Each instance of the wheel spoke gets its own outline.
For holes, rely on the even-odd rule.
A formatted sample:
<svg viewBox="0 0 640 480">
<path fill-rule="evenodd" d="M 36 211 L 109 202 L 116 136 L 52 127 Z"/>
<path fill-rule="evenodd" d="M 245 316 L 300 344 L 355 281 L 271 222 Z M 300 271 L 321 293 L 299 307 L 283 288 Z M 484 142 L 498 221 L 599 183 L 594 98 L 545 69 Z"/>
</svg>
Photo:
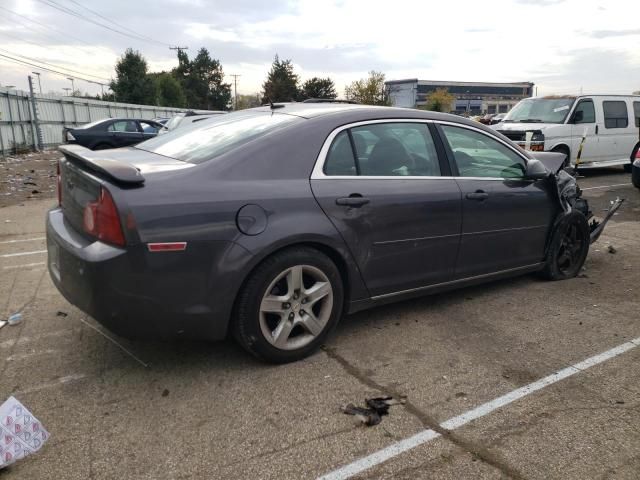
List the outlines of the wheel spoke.
<svg viewBox="0 0 640 480">
<path fill-rule="evenodd" d="M 329 282 L 322 282 L 318 281 L 309 289 L 305 291 L 305 294 L 309 304 L 312 305 L 323 298 L 330 294 L 332 290 L 331 286 Z"/>
<path fill-rule="evenodd" d="M 319 335 L 322 331 L 324 326 L 312 311 L 305 311 L 304 315 L 301 316 L 301 323 L 305 328 L 308 332 L 315 336 Z"/>
<path fill-rule="evenodd" d="M 281 348 L 285 348 L 290 335 L 293 328 L 293 323 L 287 320 L 288 319 L 283 318 L 280 322 L 276 328 L 272 333 L 273 343 L 276 347 Z"/>
<path fill-rule="evenodd" d="M 298 265 L 291 268 L 287 274 L 288 295 L 291 296 L 297 291 L 300 291 L 303 287 L 303 271 L 302 266 Z"/>
<path fill-rule="evenodd" d="M 286 300 L 282 297 L 270 295 L 264 297 L 261 303 L 260 310 L 265 313 L 276 313 L 282 315 L 284 312 L 283 304 Z"/>
</svg>

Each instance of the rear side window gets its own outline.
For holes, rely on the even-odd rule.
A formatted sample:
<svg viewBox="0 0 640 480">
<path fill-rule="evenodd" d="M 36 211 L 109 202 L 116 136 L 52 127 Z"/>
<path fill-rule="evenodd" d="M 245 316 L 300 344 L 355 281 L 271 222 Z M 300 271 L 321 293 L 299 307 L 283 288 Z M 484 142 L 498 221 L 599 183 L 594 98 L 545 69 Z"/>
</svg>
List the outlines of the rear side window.
<svg viewBox="0 0 640 480">
<path fill-rule="evenodd" d="M 196 123 L 188 129 L 177 129 L 138 144 L 136 148 L 184 161 L 197 164 L 210 160 L 276 130 L 302 120 L 298 117 L 290 115 L 267 112 L 241 112 L 225 115 L 219 115 L 221 121 Z"/>
<path fill-rule="evenodd" d="M 628 127 L 628 115 L 626 102 L 622 101 L 603 101 L 603 107 L 605 122 L 605 128 L 624 128 Z"/>
<path fill-rule="evenodd" d="M 329 150 L 324 167 L 324 174 L 331 176 L 350 176 L 357 175 L 357 169 L 353 152 L 349 138 L 348 133 L 345 129 L 336 136 Z"/>
<path fill-rule="evenodd" d="M 634 100 L 633 104 L 635 123 L 635 127 L 640 127 L 640 102 Z"/>
<path fill-rule="evenodd" d="M 112 123 L 108 128 L 108 132 L 127 132 L 131 133 L 134 132 L 138 132 L 137 125 L 135 121 L 127 120 L 117 121 Z"/>
</svg>

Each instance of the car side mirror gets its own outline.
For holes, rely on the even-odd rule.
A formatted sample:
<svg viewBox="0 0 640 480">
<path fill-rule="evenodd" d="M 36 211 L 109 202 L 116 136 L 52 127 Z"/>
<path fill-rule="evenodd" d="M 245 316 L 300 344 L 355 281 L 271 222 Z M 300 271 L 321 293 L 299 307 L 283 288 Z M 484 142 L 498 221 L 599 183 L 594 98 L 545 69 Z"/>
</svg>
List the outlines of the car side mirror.
<svg viewBox="0 0 640 480">
<path fill-rule="evenodd" d="M 580 110 L 575 112 L 572 121 L 572 123 L 579 123 L 583 121 L 584 116 L 584 112 Z"/>
<path fill-rule="evenodd" d="M 535 159 L 531 159 L 527 162 L 525 174 L 525 178 L 529 180 L 536 180 L 543 179 L 548 177 L 550 173 L 541 161 Z"/>
</svg>

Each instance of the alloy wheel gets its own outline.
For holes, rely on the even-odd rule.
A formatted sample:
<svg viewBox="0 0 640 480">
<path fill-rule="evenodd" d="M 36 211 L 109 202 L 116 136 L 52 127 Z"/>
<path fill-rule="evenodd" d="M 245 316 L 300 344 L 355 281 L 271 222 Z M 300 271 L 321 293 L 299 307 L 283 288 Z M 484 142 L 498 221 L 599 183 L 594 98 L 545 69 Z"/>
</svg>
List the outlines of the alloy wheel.
<svg viewBox="0 0 640 480">
<path fill-rule="evenodd" d="M 276 348 L 283 350 L 292 350 L 302 348 L 310 343 L 323 332 L 331 316 L 333 305 L 333 290 L 330 280 L 320 269 L 309 265 L 296 265 L 283 271 L 271 282 L 261 300 L 259 314 L 260 328 L 265 339 Z"/>
</svg>

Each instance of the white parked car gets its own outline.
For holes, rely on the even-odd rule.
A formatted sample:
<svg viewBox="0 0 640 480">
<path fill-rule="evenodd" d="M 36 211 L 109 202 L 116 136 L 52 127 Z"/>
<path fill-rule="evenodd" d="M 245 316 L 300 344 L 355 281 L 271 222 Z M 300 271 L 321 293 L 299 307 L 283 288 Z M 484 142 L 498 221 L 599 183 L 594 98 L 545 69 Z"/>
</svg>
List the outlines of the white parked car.
<svg viewBox="0 0 640 480">
<path fill-rule="evenodd" d="M 580 168 L 592 168 L 622 165 L 629 170 L 640 144 L 640 96 L 628 95 L 581 95 L 579 96 L 557 96 L 535 97 L 522 100 L 510 111 L 502 121 L 492 127 L 524 148 L 534 151 L 552 151 L 565 153 L 569 162 L 574 166 L 583 135 L 585 137 L 580 162 Z"/>
</svg>

